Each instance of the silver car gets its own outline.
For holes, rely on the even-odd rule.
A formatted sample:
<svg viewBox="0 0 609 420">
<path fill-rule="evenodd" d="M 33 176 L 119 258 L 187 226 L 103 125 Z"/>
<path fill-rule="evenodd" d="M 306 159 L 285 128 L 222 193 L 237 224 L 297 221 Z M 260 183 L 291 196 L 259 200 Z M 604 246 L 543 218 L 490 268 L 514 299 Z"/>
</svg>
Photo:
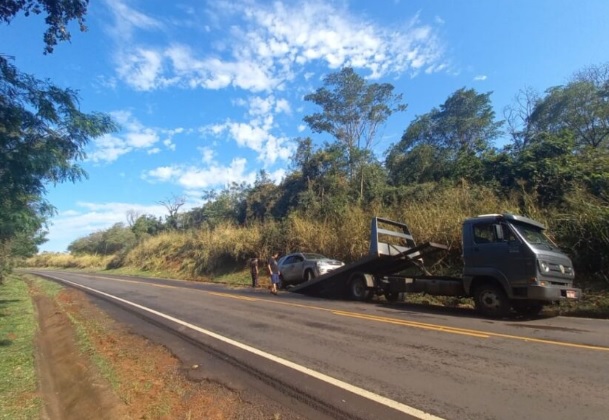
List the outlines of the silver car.
<svg viewBox="0 0 609 420">
<path fill-rule="evenodd" d="M 342 261 L 331 259 L 319 254 L 311 253 L 291 253 L 281 258 L 278 262 L 279 268 L 281 275 L 282 287 L 291 284 L 296 284 L 311 280 L 328 272 L 344 265 Z"/>
</svg>

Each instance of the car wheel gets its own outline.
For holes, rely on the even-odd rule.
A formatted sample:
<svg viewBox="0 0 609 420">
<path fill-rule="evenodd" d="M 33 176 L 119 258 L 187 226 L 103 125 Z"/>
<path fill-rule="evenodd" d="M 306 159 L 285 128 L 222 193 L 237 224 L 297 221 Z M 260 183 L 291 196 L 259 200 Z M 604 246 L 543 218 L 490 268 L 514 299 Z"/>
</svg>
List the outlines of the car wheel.
<svg viewBox="0 0 609 420">
<path fill-rule="evenodd" d="M 309 269 L 305 271 L 305 273 L 304 278 L 306 282 L 313 280 L 315 277 L 315 276 L 312 270 Z"/>
<path fill-rule="evenodd" d="M 496 318 L 504 317 L 509 313 L 510 305 L 507 296 L 500 286 L 490 283 L 485 283 L 476 287 L 474 291 L 474 298 L 476 309 L 485 316 Z"/>
</svg>

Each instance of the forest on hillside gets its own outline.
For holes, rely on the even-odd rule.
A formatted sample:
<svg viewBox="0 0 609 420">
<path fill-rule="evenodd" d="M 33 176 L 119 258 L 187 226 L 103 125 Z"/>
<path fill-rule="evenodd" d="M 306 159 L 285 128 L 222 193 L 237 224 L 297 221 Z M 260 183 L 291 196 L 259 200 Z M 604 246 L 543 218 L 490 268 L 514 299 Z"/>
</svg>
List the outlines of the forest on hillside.
<svg viewBox="0 0 609 420">
<path fill-rule="evenodd" d="M 407 221 L 419 241 L 430 240 L 450 245 L 449 253 L 435 267 L 448 273 L 460 260 L 460 224 L 463 218 L 478 214 L 508 212 L 530 216 L 546 224 L 553 239 L 573 259 L 579 278 L 609 288 L 609 205 L 607 193 L 609 184 L 609 63 L 581 69 L 563 85 L 551 87 L 541 93 L 525 88 L 516 94 L 514 102 L 500 117 L 494 112 L 491 93 L 462 88 L 449 95 L 444 103 L 415 118 L 404 130 L 402 137 L 379 158 L 374 152 L 382 126 L 390 116 L 406 110 L 408 106 L 390 83 L 369 83 L 349 67 L 328 75 L 320 88 L 304 97 L 319 110 L 303 119 L 318 138 L 299 138 L 288 175 L 277 185 L 261 170 L 254 185 L 236 184 L 205 192 L 203 206 L 180 212 L 186 201 L 178 195 L 160 201 L 168 211 L 164 218 L 130 212 L 125 222 L 73 241 L 68 248 L 72 255 L 113 255 L 112 266 L 132 264 L 144 269 L 165 264 L 191 276 L 212 273 L 224 265 L 239 267 L 253 254 L 268 254 L 273 248 L 285 252 L 299 250 L 320 252 L 349 261 L 367 252 L 369 218 L 375 215 Z M 501 148 L 494 146 L 496 139 L 509 139 Z"/>
</svg>

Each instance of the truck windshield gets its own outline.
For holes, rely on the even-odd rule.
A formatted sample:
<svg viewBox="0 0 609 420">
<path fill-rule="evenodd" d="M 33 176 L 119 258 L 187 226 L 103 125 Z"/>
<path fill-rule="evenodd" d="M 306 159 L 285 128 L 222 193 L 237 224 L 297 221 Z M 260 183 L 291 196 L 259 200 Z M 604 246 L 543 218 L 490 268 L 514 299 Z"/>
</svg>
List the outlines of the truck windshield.
<svg viewBox="0 0 609 420">
<path fill-rule="evenodd" d="M 559 248 L 544 234 L 542 229 L 538 227 L 526 224 L 511 224 L 518 232 L 528 243 L 534 247 L 544 249 L 549 249 L 551 250 Z"/>
</svg>

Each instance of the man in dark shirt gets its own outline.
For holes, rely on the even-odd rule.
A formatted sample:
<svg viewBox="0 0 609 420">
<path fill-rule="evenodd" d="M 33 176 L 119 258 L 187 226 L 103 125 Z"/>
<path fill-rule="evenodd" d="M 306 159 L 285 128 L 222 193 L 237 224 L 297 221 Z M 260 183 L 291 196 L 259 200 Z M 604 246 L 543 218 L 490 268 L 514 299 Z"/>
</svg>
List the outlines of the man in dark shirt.
<svg viewBox="0 0 609 420">
<path fill-rule="evenodd" d="M 258 265 L 259 263 L 257 255 L 255 255 L 250 259 L 249 264 L 252 282 L 252 287 L 254 288 L 258 287 L 258 276 L 259 272 Z"/>
</svg>

